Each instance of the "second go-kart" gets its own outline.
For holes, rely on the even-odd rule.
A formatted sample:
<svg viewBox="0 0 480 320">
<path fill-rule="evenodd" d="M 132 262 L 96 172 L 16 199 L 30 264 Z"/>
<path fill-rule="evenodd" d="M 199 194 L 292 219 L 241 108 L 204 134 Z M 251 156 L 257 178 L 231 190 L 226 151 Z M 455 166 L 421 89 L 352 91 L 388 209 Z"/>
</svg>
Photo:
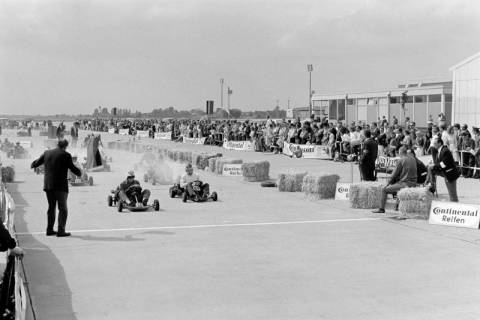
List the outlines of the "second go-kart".
<svg viewBox="0 0 480 320">
<path fill-rule="evenodd" d="M 181 197 L 183 202 L 190 200 L 194 202 L 204 202 L 209 200 L 218 201 L 218 195 L 215 191 L 210 194 L 208 186 L 201 181 L 192 181 L 191 184 L 191 189 L 190 193 L 182 188 L 177 184 L 170 188 L 169 193 L 172 198 L 177 196 Z"/>
<path fill-rule="evenodd" d="M 138 185 L 133 185 L 126 190 L 129 192 L 131 201 L 128 203 L 125 201 L 121 200 L 119 193 L 121 191 L 118 189 L 110 191 L 112 194 L 107 197 L 108 206 L 117 206 L 117 211 L 120 212 L 124 209 L 128 210 L 132 212 L 146 211 L 151 208 L 155 211 L 159 211 L 160 207 L 159 200 L 157 199 L 153 200 L 152 204 L 150 205 L 142 203 L 142 201 L 137 201 L 140 199 L 141 191 L 141 187 Z"/>
<path fill-rule="evenodd" d="M 88 174 L 83 171 L 81 177 L 78 177 L 72 174 L 70 178 L 69 179 L 70 185 L 75 186 L 83 186 L 87 185 L 92 186 L 93 184 L 93 178 L 92 176 L 88 176 Z"/>
</svg>

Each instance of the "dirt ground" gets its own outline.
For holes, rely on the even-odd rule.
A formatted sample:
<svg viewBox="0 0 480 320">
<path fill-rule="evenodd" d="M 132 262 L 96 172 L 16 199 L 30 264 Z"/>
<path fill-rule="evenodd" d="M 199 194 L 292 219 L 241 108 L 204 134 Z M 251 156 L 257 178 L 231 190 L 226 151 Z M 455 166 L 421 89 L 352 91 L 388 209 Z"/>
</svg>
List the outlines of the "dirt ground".
<svg viewBox="0 0 480 320">
<path fill-rule="evenodd" d="M 24 260 L 36 319 L 54 320 L 91 319 L 397 319 L 479 319 L 480 274 L 478 270 L 480 237 L 477 230 L 433 226 L 422 220 L 392 220 L 387 215 L 376 215 L 367 210 L 350 209 L 348 202 L 331 200 L 309 201 L 300 193 L 280 193 L 276 188 L 263 188 L 257 183 L 244 182 L 241 178 L 224 177 L 205 172 L 199 174 L 219 195 L 219 202 L 189 203 L 167 197 L 169 185 L 142 184 L 153 192 L 151 198 L 159 198 L 161 210 L 157 212 L 118 213 L 115 208 L 108 207 L 106 199 L 111 189 L 117 186 L 142 155 L 128 152 L 105 150 L 113 159 L 111 172 L 92 173 L 94 186 L 70 187 L 67 229 L 73 233 L 69 238 L 45 237 L 47 203 L 42 187 L 43 176 L 34 174 L 29 168 L 31 161 L 43 151 L 43 137 L 13 138 L 14 132 L 5 129 L 1 139 L 33 140 L 32 160 L 12 160 L 0 155 L 4 164 L 14 163 L 17 175 L 15 183 L 9 184 L 8 189 L 16 202 L 16 235 L 26 252 Z M 271 164 L 270 176 L 274 178 L 282 171 L 293 169 L 315 172 L 336 172 L 343 182 L 359 181 L 358 168 L 348 163 L 336 163 L 324 160 L 291 159 L 282 155 L 229 151 L 220 148 L 156 141 L 172 148 L 222 152 L 224 156 L 253 160 L 268 160 Z M 459 179 L 460 202 L 480 204 L 478 180 Z M 439 180 L 439 199 L 446 200 L 446 187 Z M 103 134 L 102 141 L 128 138 Z M 81 155 L 85 150 L 68 150 Z M 26 318 L 33 319 L 30 308 Z"/>
</svg>

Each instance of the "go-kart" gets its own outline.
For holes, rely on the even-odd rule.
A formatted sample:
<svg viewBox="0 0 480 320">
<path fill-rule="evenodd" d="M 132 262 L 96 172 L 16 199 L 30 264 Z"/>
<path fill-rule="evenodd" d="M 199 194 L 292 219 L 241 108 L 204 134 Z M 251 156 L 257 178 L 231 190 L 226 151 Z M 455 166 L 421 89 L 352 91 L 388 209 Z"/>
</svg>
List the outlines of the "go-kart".
<svg viewBox="0 0 480 320">
<path fill-rule="evenodd" d="M 187 202 L 189 200 L 196 202 L 204 202 L 210 199 L 214 201 L 218 201 L 218 196 L 215 191 L 210 194 L 208 192 L 202 191 L 203 181 L 194 181 L 191 183 L 193 191 L 193 195 L 189 195 L 187 191 L 182 189 L 178 184 L 174 185 L 169 191 L 171 197 L 173 198 L 177 196 L 181 196 L 183 202 Z"/>
<path fill-rule="evenodd" d="M 87 185 L 92 186 L 93 184 L 93 177 L 88 175 L 85 171 L 83 171 L 81 177 L 78 177 L 72 174 L 69 179 L 70 185 L 75 186 L 83 186 Z"/>
<path fill-rule="evenodd" d="M 160 207 L 159 200 L 155 199 L 151 205 L 145 205 L 139 200 L 139 196 L 137 196 L 141 194 L 141 187 L 138 185 L 134 185 L 129 187 L 130 188 L 126 190 L 131 194 L 130 198 L 136 200 L 128 203 L 120 199 L 119 193 L 119 189 L 113 190 L 111 192 L 112 194 L 107 197 L 107 202 L 109 207 L 116 205 L 118 212 L 122 212 L 123 209 L 126 209 L 132 212 L 146 211 L 151 208 L 155 210 L 155 211 L 159 211 Z"/>
</svg>

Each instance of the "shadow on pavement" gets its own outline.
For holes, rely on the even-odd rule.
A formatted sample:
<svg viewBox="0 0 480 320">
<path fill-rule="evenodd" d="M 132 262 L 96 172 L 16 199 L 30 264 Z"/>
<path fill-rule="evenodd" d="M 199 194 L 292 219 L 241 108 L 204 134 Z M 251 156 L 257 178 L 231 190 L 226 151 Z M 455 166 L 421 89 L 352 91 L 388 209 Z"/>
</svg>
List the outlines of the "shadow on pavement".
<svg viewBox="0 0 480 320">
<path fill-rule="evenodd" d="M 23 262 L 30 292 L 33 306 L 28 301 L 28 306 L 26 315 L 26 319 L 33 319 L 32 306 L 37 319 L 62 320 L 76 320 L 77 318 L 73 310 L 71 292 L 67 282 L 64 270 L 60 262 L 50 248 L 31 235 L 17 235 L 20 246 L 24 248 L 26 253 Z M 29 206 L 35 208 L 34 204 L 29 204 L 18 190 L 17 183 L 7 184 L 7 189 L 11 194 L 16 204 L 15 213 L 15 224 L 17 232 L 28 232 L 27 224 L 24 217 L 26 213 L 24 207 Z M 46 222 L 46 213 L 42 212 L 30 212 L 30 214 L 38 214 L 45 215 L 45 224 Z"/>
</svg>

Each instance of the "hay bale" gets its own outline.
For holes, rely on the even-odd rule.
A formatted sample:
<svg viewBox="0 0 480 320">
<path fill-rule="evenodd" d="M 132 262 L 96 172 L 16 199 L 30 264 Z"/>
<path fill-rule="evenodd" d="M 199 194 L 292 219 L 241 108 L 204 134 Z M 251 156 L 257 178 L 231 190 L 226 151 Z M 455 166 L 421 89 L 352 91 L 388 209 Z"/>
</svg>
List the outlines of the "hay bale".
<svg viewBox="0 0 480 320">
<path fill-rule="evenodd" d="M 1 181 L 4 183 L 9 183 L 14 181 L 15 175 L 15 171 L 13 166 L 3 166 L 5 167 L 0 167 L 1 173 Z"/>
<path fill-rule="evenodd" d="M 117 142 L 115 141 L 111 141 L 107 142 L 107 148 L 110 149 L 115 149 L 117 144 Z"/>
<path fill-rule="evenodd" d="M 173 160 L 177 162 L 178 161 L 180 161 L 180 151 L 178 150 L 174 150 L 173 153 Z"/>
<path fill-rule="evenodd" d="M 335 197 L 336 185 L 340 178 L 337 174 L 327 174 L 313 175 L 309 174 L 304 176 L 302 186 L 302 190 L 308 198 L 313 200 L 326 199 L 332 199 Z"/>
<path fill-rule="evenodd" d="M 270 163 L 267 161 L 255 161 L 257 162 L 243 163 L 242 168 L 243 176 L 245 181 L 254 182 L 259 182 L 264 181 L 269 179 L 269 173 Z"/>
<path fill-rule="evenodd" d="M 384 185 L 380 183 L 376 182 L 363 182 L 359 183 L 355 183 L 351 184 L 349 191 L 349 200 L 352 208 L 370 209 L 379 208 L 381 205 L 381 199 L 384 187 Z"/>
<path fill-rule="evenodd" d="M 399 210 L 402 217 L 410 218 L 423 219 L 428 219 L 432 201 L 433 199 L 433 194 L 425 187 L 421 187 L 417 188 L 403 188 L 397 193 L 397 197 L 399 202 Z"/>
<path fill-rule="evenodd" d="M 192 152 L 190 151 L 185 151 L 185 162 L 190 163 L 192 163 Z"/>
<path fill-rule="evenodd" d="M 217 156 L 215 163 L 215 172 L 220 175 L 224 174 L 223 173 L 223 166 L 226 164 L 242 164 L 244 160 L 240 159 L 224 158 L 218 158 Z"/>
<path fill-rule="evenodd" d="M 210 158 L 208 161 L 208 165 L 210 172 L 214 173 L 215 171 L 215 166 L 217 159 L 217 157 L 213 157 L 215 158 Z"/>
<path fill-rule="evenodd" d="M 198 164 L 200 161 L 201 154 L 196 152 L 192 152 L 192 160 L 191 162 L 193 166 L 198 168 Z"/>
<path fill-rule="evenodd" d="M 302 191 L 303 178 L 307 175 L 307 172 L 292 172 L 288 173 L 280 173 L 277 180 L 278 190 L 281 192 L 298 192 Z"/>
<path fill-rule="evenodd" d="M 201 154 L 199 158 L 199 160 L 197 166 L 198 168 L 203 170 L 204 169 L 207 167 L 209 167 L 209 160 L 217 157 L 216 154 Z"/>
<path fill-rule="evenodd" d="M 172 150 L 167 150 L 167 157 L 172 160 L 174 160 L 174 151 Z"/>
</svg>

